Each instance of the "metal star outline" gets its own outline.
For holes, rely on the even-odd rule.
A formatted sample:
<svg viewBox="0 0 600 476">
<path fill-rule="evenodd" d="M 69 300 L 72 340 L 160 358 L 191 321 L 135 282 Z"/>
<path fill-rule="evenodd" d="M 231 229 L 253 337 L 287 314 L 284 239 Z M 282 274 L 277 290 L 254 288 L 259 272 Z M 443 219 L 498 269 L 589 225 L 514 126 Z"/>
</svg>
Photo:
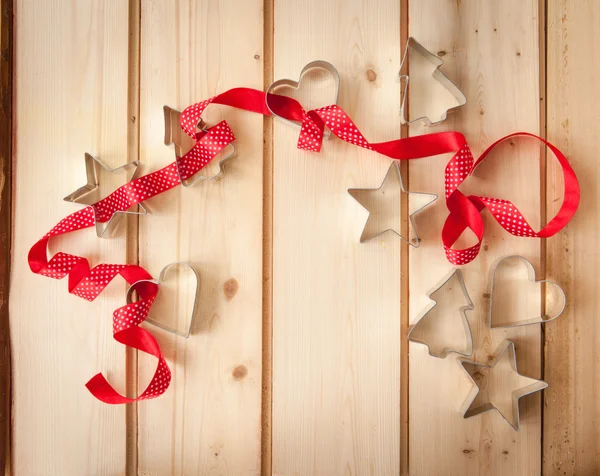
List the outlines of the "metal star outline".
<svg viewBox="0 0 600 476">
<path fill-rule="evenodd" d="M 495 410 L 511 425 L 514 430 L 519 431 L 520 425 L 519 400 L 523 397 L 542 390 L 548 387 L 548 384 L 544 381 L 525 376 L 519 373 L 517 367 L 515 343 L 505 338 L 500 344 L 496 350 L 496 356 L 493 362 L 486 364 L 459 359 L 461 366 L 473 384 L 472 389 L 463 406 L 463 415 L 465 419 L 482 414 L 488 411 Z M 475 400 L 481 389 L 480 385 L 474 377 L 479 368 L 486 368 L 492 371 L 503 358 L 508 358 L 512 371 L 520 377 L 530 380 L 530 384 L 513 391 L 511 396 L 512 402 L 512 411 L 510 417 L 503 413 L 492 401 L 476 406 L 474 406 Z"/>
<path fill-rule="evenodd" d="M 82 204 L 93 208 L 94 203 L 87 203 L 82 199 L 98 189 L 100 183 L 98 177 L 98 173 L 100 168 L 110 173 L 130 172 L 126 182 L 129 182 L 134 179 L 139 165 L 139 161 L 133 161 L 113 169 L 110 168 L 99 159 L 86 152 L 85 157 L 85 163 L 87 182 L 86 184 L 65 197 L 64 200 L 68 202 Z M 94 212 L 95 227 L 98 238 L 106 237 L 106 231 L 115 226 L 122 214 L 135 215 L 146 215 L 147 211 L 140 202 L 138 205 L 141 211 L 115 211 L 106 223 L 96 221 L 96 215 Z"/>
<path fill-rule="evenodd" d="M 417 249 L 420 245 L 420 239 L 418 235 L 415 223 L 415 216 L 433 202 L 438 199 L 438 195 L 422 192 L 410 192 L 405 189 L 399 166 L 398 161 L 394 160 L 390 166 L 383 181 L 379 187 L 374 189 L 358 188 L 349 189 L 348 192 L 363 208 L 369 212 L 369 215 L 363 229 L 360 239 L 360 243 L 365 243 L 382 235 L 388 231 L 392 231 L 404 241 Z M 409 211 L 409 225 L 414 232 L 415 240 L 415 244 L 408 238 L 404 237 L 399 229 L 392 228 L 388 228 L 375 233 L 371 236 L 368 236 L 369 221 L 374 219 L 374 213 L 361 199 L 361 195 L 368 192 L 385 194 L 386 189 L 397 184 L 391 183 L 395 179 L 399 182 L 401 194 L 401 201 L 407 200 Z M 422 205 L 414 202 L 409 199 L 410 195 L 421 196 L 426 202 Z"/>
</svg>

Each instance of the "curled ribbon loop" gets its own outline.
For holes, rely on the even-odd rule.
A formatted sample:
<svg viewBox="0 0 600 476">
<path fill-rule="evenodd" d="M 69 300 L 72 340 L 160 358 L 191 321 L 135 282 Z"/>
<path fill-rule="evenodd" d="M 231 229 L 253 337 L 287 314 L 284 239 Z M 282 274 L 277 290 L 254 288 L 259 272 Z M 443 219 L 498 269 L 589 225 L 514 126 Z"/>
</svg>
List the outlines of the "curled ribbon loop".
<svg viewBox="0 0 600 476">
<path fill-rule="evenodd" d="M 295 99 L 283 96 L 269 95 L 269 105 L 277 115 L 301 125 L 297 148 L 316 152 L 320 151 L 325 126 L 341 140 L 397 160 L 412 160 L 447 153 L 454 153 L 445 170 L 445 198 L 449 213 L 442 230 L 442 241 L 448 260 L 455 265 L 467 264 L 479 254 L 485 227 L 480 213 L 487 208 L 503 229 L 516 236 L 545 238 L 553 235 L 565 227 L 576 211 L 580 200 L 579 183 L 565 156 L 554 146 L 538 136 L 523 132 L 514 133 L 495 142 L 475 161 L 464 136 L 458 132 L 442 132 L 377 143 L 369 143 L 349 116 L 336 104 L 306 112 Z M 173 188 L 202 169 L 235 139 L 225 120 L 207 130 L 198 128 L 203 111 L 212 103 L 230 106 L 265 115 L 270 115 L 264 92 L 247 88 L 236 88 L 186 108 L 180 116 L 180 126 L 196 142 L 191 150 L 166 167 L 127 183 L 103 199 L 64 218 L 30 249 L 28 260 L 33 273 L 57 279 L 67 276 L 69 292 L 90 301 L 95 299 L 118 274 L 131 284 L 152 278 L 141 266 L 100 264 L 91 269 L 86 258 L 60 252 L 47 259 L 47 245 L 52 237 L 91 227 L 97 222 L 106 223 L 117 211 L 126 211 L 143 201 Z M 543 142 L 552 151 L 562 168 L 564 179 L 564 199 L 559 211 L 541 231 L 535 232 L 515 206 L 508 200 L 477 196 L 466 196 L 458 188 L 500 141 L 519 136 L 533 137 Z M 116 309 L 113 314 L 113 337 L 120 343 L 158 357 L 157 369 L 150 383 L 140 396 L 131 398 L 118 394 L 101 373 L 95 376 L 85 385 L 95 397 L 107 403 L 117 404 L 158 397 L 167 390 L 171 379 L 171 373 L 156 339 L 139 325 L 145 320 L 158 292 L 157 284 L 145 282 L 135 285 L 141 300 Z M 467 228 L 473 231 L 478 240 L 476 244 L 466 249 L 451 248 Z"/>
<path fill-rule="evenodd" d="M 528 132 L 517 132 L 504 137 L 490 145 L 475 162 L 464 135 L 457 132 L 441 132 L 377 143 L 369 143 L 350 117 L 336 104 L 306 112 L 299 103 L 292 98 L 270 94 L 269 103 L 279 116 L 302 124 L 297 148 L 316 152 L 320 151 L 325 125 L 338 138 L 349 143 L 381 154 L 396 160 L 412 160 L 447 153 L 455 153 L 445 168 L 445 197 L 449 214 L 442 229 L 442 241 L 447 258 L 453 265 L 464 265 L 473 260 L 479 253 L 484 234 L 484 224 L 480 213 L 487 208 L 498 223 L 507 231 L 515 236 L 544 238 L 552 236 L 565 227 L 576 211 L 580 200 L 580 190 L 577 178 L 567 159 L 560 150 L 542 138 Z M 562 205 L 555 217 L 539 232 L 534 231 L 514 204 L 507 200 L 480 196 L 466 196 L 457 189 L 499 143 L 513 137 L 532 137 L 544 143 L 554 154 L 562 168 L 564 179 L 564 197 Z M 227 105 L 267 115 L 271 112 L 266 108 L 264 93 L 240 88 L 231 90 L 185 109 L 181 116 L 181 126 L 190 137 L 194 137 L 196 124 L 200 121 L 202 112 L 211 103 Z M 477 243 L 467 249 L 454 249 L 453 245 L 468 227 L 477 236 Z"/>
</svg>

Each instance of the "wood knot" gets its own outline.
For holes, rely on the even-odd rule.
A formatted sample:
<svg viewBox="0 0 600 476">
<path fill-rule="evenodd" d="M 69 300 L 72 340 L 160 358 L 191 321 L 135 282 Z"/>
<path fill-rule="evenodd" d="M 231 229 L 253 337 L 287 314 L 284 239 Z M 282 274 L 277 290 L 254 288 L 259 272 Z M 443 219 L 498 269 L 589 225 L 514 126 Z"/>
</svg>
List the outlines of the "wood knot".
<svg viewBox="0 0 600 476">
<path fill-rule="evenodd" d="M 369 82 L 374 82 L 377 78 L 377 74 L 372 69 L 368 69 L 366 73 L 367 78 Z"/>
<path fill-rule="evenodd" d="M 243 365 L 239 365 L 233 370 L 232 374 L 233 378 L 238 381 L 243 379 L 247 376 L 248 372 L 247 368 Z"/>
<path fill-rule="evenodd" d="M 442 50 L 441 50 L 437 52 L 437 56 L 442 57 L 446 55 L 447 54 L 446 51 Z"/>
<path fill-rule="evenodd" d="M 227 301 L 231 301 L 236 294 L 239 288 L 238 282 L 235 278 L 231 278 L 227 280 L 226 280 L 223 285 L 223 291 Z"/>
</svg>

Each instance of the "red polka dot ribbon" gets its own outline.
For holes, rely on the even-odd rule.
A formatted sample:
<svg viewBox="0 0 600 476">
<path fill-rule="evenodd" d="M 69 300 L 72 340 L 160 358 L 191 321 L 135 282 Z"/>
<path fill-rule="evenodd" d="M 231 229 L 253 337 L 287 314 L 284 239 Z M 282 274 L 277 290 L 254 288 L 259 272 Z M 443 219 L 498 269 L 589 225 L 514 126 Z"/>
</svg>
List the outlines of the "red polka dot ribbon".
<svg viewBox="0 0 600 476">
<path fill-rule="evenodd" d="M 505 230 L 516 236 L 545 238 L 553 235 L 565 227 L 576 211 L 580 200 L 580 191 L 577 179 L 565 156 L 555 146 L 532 134 L 520 132 L 505 137 L 494 143 L 475 161 L 463 135 L 457 132 L 443 132 L 377 143 L 369 143 L 348 115 L 337 104 L 306 112 L 297 101 L 283 96 L 269 95 L 269 104 L 273 113 L 301 125 L 297 148 L 317 152 L 321 147 L 325 126 L 341 140 L 397 160 L 411 160 L 447 153 L 454 153 L 445 170 L 445 197 L 449 213 L 442 230 L 442 241 L 448 260 L 455 265 L 467 264 L 477 256 L 485 232 L 481 213 L 486 207 Z M 90 392 L 101 401 L 113 404 L 127 403 L 160 396 L 169 386 L 171 373 L 156 339 L 140 325 L 146 318 L 158 291 L 158 284 L 137 281 L 152 279 L 150 274 L 139 266 L 100 264 L 91 269 L 86 258 L 60 252 L 47 258 L 48 241 L 53 237 L 108 222 L 115 213 L 124 211 L 176 186 L 202 169 L 236 138 L 225 120 L 206 131 L 198 128 L 202 113 L 211 103 L 226 105 L 269 116 L 264 92 L 246 88 L 236 88 L 186 108 L 180 118 L 181 128 L 197 142 L 191 150 L 168 166 L 125 184 L 103 199 L 64 218 L 30 249 L 28 259 L 31 270 L 35 273 L 56 279 L 68 278 L 68 292 L 90 301 L 94 300 L 116 276 L 120 276 L 136 287 L 140 300 L 117 309 L 113 314 L 113 337 L 120 343 L 157 357 L 158 361 L 156 371 L 147 388 L 138 397 L 130 398 L 117 393 L 102 374 L 97 374 L 86 385 Z M 466 196 L 458 188 L 497 144 L 504 140 L 520 136 L 532 137 L 544 143 L 554 154 L 562 168 L 564 179 L 564 200 L 556 216 L 540 231 L 534 231 L 516 207 L 508 200 L 478 196 Z M 452 249 L 453 245 L 467 228 L 473 231 L 478 240 L 476 244 L 466 249 Z"/>
<path fill-rule="evenodd" d="M 498 223 L 511 234 L 522 237 L 550 237 L 565 227 L 576 211 L 580 200 L 580 192 L 578 180 L 566 157 L 553 145 L 534 134 L 519 132 L 503 137 L 494 143 L 475 161 L 464 136 L 457 132 L 442 132 L 378 143 L 369 143 L 349 116 L 338 105 L 333 105 L 306 112 L 297 101 L 287 97 L 269 94 L 269 103 L 274 113 L 286 119 L 300 123 L 301 128 L 297 146 L 301 149 L 316 152 L 320 151 L 325 126 L 336 136 L 346 142 L 381 154 L 396 160 L 412 160 L 447 153 L 454 153 L 445 170 L 445 197 L 449 213 L 442 231 L 442 241 L 447 258 L 453 265 L 465 265 L 478 255 L 484 235 L 484 226 L 481 213 L 486 207 Z M 515 137 L 530 137 L 541 141 L 552 151 L 562 168 L 564 179 L 564 197 L 562 205 L 556 216 L 541 231 L 535 232 L 518 209 L 509 200 L 477 196 L 465 196 L 458 188 L 475 169 L 500 142 Z M 265 94 L 259 91 L 242 88 L 237 88 L 184 109 L 180 120 L 182 129 L 193 138 L 203 110 L 211 103 L 218 103 L 269 115 L 270 111 L 265 106 Z M 454 249 L 453 245 L 467 228 L 473 231 L 478 241 L 466 249 Z"/>
</svg>

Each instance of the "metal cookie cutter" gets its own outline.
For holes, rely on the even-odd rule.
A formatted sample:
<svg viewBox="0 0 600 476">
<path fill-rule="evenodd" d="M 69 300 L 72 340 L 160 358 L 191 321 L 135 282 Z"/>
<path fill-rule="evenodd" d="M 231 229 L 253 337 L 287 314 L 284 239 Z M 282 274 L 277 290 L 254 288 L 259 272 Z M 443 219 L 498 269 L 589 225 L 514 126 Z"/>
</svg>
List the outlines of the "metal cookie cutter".
<svg viewBox="0 0 600 476">
<path fill-rule="evenodd" d="M 464 356 L 471 356 L 473 353 L 473 338 L 466 312 L 474 310 L 474 306 L 467 291 L 462 272 L 460 269 L 454 269 L 444 280 L 438 287 L 428 294 L 428 297 L 436 303 L 426 311 L 419 319 L 416 324 L 410 327 L 408 334 L 408 340 L 411 342 L 421 344 L 426 346 L 430 356 L 438 358 L 446 358 L 449 353 L 455 353 Z M 464 326 L 464 330 L 467 341 L 466 351 L 444 347 L 439 353 L 431 350 L 431 346 L 423 339 L 419 338 L 414 335 L 419 333 L 419 328 L 425 324 L 430 314 L 436 307 L 439 301 L 434 298 L 435 294 L 447 286 L 452 286 L 453 280 L 457 281 L 466 301 L 466 304 L 458 308 L 462 322 Z"/>
<path fill-rule="evenodd" d="M 402 70 L 409 57 L 409 53 L 411 50 L 421 55 L 436 67 L 431 76 L 437 81 L 453 95 L 457 101 L 457 105 L 450 108 L 443 112 L 438 121 L 432 121 L 428 116 L 423 116 L 409 121 L 407 118 L 406 103 L 410 78 L 410 74 L 400 75 L 400 81 L 405 83 L 402 92 L 401 108 L 400 115 L 402 124 L 413 124 L 420 121 L 424 121 L 427 125 L 431 126 L 436 125 L 446 120 L 448 112 L 463 106 L 466 104 L 466 97 L 454 83 L 440 71 L 439 67 L 445 64 L 443 60 L 420 44 L 415 38 L 409 36 L 406 46 L 401 65 Z"/>
<path fill-rule="evenodd" d="M 183 262 L 175 262 L 167 265 L 162 269 L 157 279 L 143 280 L 136 281 L 128 289 L 126 295 L 126 300 L 127 304 L 131 304 L 133 301 L 132 297 L 136 287 L 140 283 L 146 282 L 159 285 L 167 280 L 167 274 L 173 267 L 185 267 L 191 270 L 196 283 L 192 312 L 189 327 L 183 331 L 178 330 L 153 319 L 149 315 L 144 321 L 162 329 L 170 333 L 186 338 L 190 337 L 197 312 L 197 299 L 200 287 L 199 280 L 199 276 L 197 272 L 189 263 Z"/>
<path fill-rule="evenodd" d="M 133 161 L 119 167 L 112 169 L 105 165 L 101 160 L 94 157 L 90 154 L 86 152 L 85 157 L 85 163 L 87 180 L 87 184 L 81 187 L 74 192 L 64 197 L 64 201 L 91 206 L 94 202 L 90 203 L 86 203 L 80 199 L 86 196 L 97 190 L 100 184 L 98 177 L 98 166 L 111 173 L 117 173 L 130 171 L 127 182 L 133 180 L 139 165 L 139 161 Z M 95 229 L 98 237 L 105 237 L 107 230 L 115 227 L 119 219 L 123 214 L 132 215 L 145 215 L 148 213 L 141 203 L 138 204 L 140 211 L 115 211 L 106 223 L 96 221 L 96 214 L 94 210 Z"/>
<path fill-rule="evenodd" d="M 338 71 L 333 64 L 323 60 L 317 60 L 309 63 L 301 70 L 298 82 L 290 79 L 280 79 L 270 84 L 266 91 L 265 102 L 268 109 L 273 116 L 295 126 L 300 127 L 299 124 L 291 120 L 284 118 L 276 113 L 269 102 L 269 96 L 274 93 L 277 88 L 286 87 L 298 89 L 303 77 L 310 72 L 317 70 L 323 70 L 329 73 L 335 81 L 335 96 L 333 104 L 337 104 L 339 95 L 340 80 L 340 76 Z M 331 137 L 331 132 L 326 132 L 322 135 L 326 138 Z"/>
<path fill-rule="evenodd" d="M 194 147 L 195 143 L 180 127 L 180 112 L 168 106 L 164 106 L 165 132 L 164 144 L 169 145 L 174 144 L 176 157 L 176 168 L 181 184 L 185 187 L 190 187 L 197 182 L 216 181 L 223 177 L 225 172 L 225 164 L 237 156 L 235 146 L 231 143 L 225 146 L 231 150 L 222 157 L 218 163 L 219 169 L 217 173 L 211 176 L 205 176 L 197 173 L 193 178 L 188 178 L 184 179 L 181 173 L 179 165 L 179 160 L 190 150 Z M 197 127 L 204 132 L 208 132 L 208 125 L 201 119 Z"/>
<path fill-rule="evenodd" d="M 492 270 L 491 288 L 490 297 L 490 328 L 504 328 L 522 326 L 549 322 L 559 317 L 563 312 L 566 306 L 566 294 L 562 287 L 556 283 L 548 280 L 542 280 L 536 281 L 535 269 L 530 261 L 519 255 L 505 256 L 495 264 Z M 499 301 L 506 302 L 512 298 L 515 291 L 507 290 L 503 293 L 496 289 L 500 280 L 496 275 L 498 271 L 504 268 L 514 267 L 511 263 L 511 261 L 520 265 L 524 264 L 527 270 L 529 281 L 536 284 L 546 283 L 546 285 L 554 287 L 558 293 L 558 304 L 556 312 L 551 316 L 545 315 L 518 321 L 512 321 L 501 323 L 495 323 L 498 312 L 494 310 L 494 304 Z M 495 292 L 500 292 L 501 296 L 495 296 Z"/>
<path fill-rule="evenodd" d="M 360 243 L 365 243 L 378 237 L 388 231 L 392 231 L 404 241 L 410 245 L 416 248 L 420 246 L 420 239 L 417 233 L 415 221 L 415 216 L 438 198 L 438 195 L 421 192 L 410 192 L 405 189 L 398 163 L 395 159 L 390 166 L 380 187 L 373 189 L 349 189 L 348 193 L 364 207 L 370 213 L 360 236 Z M 369 222 L 373 217 L 373 212 L 365 204 L 361 196 L 366 192 L 378 192 L 385 195 L 387 189 L 397 185 L 392 182 L 395 180 L 400 184 L 401 200 L 408 200 L 409 208 L 409 222 L 414 231 L 415 237 L 414 243 L 408 238 L 401 235 L 400 230 L 389 228 L 378 232 L 370 236 L 367 233 Z M 417 204 L 418 205 L 411 204 L 410 195 L 419 196 L 424 199 L 423 205 Z"/>
<path fill-rule="evenodd" d="M 519 401 L 521 398 L 549 387 L 545 381 L 535 379 L 519 374 L 517 367 L 515 346 L 514 342 L 504 339 L 496 350 L 496 356 L 493 362 L 486 364 L 467 361 L 463 359 L 459 360 L 462 367 L 473 384 L 471 391 L 467 397 L 461 411 L 465 419 L 484 413 L 488 411 L 495 410 L 512 426 L 514 430 L 518 431 L 520 426 Z M 475 400 L 477 396 L 483 387 L 482 383 L 488 382 L 489 378 L 485 378 L 479 371 L 481 369 L 488 369 L 491 373 L 505 355 L 509 361 L 512 371 L 520 378 L 531 382 L 513 391 L 511 395 L 511 415 L 507 416 L 504 412 L 505 409 L 498 406 L 491 401 L 474 406 Z"/>
</svg>

